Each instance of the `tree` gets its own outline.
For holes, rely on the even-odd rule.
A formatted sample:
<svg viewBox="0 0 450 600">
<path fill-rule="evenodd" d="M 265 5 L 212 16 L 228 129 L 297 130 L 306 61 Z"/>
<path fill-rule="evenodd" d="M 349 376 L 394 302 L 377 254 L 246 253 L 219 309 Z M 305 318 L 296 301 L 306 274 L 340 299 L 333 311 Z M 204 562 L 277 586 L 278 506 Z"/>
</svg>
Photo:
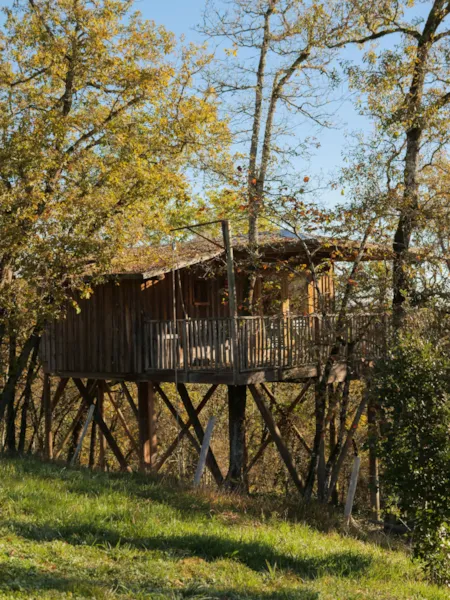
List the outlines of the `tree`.
<svg viewBox="0 0 450 600">
<path fill-rule="evenodd" d="M 392 195 L 398 214 L 397 223 L 393 241 L 394 260 L 393 271 L 393 306 L 396 325 L 400 325 L 405 313 L 405 303 L 411 299 L 414 267 L 409 259 L 409 251 L 414 235 L 417 231 L 424 216 L 422 212 L 423 177 L 424 169 L 439 168 L 436 160 L 449 141 L 450 94 L 447 89 L 450 75 L 448 60 L 450 30 L 448 28 L 449 23 L 450 5 L 447 0 L 434 0 L 427 3 L 428 8 L 424 17 L 420 18 L 413 12 L 411 18 L 402 22 L 397 28 L 400 38 L 396 38 L 397 43 L 377 52 L 372 47 L 365 55 L 366 67 L 352 67 L 350 72 L 354 86 L 359 88 L 368 100 L 361 111 L 375 118 L 383 142 L 395 147 L 395 158 L 391 166 L 391 189 L 396 193 Z"/>
<path fill-rule="evenodd" d="M 219 9 L 213 1 L 208 1 L 201 30 L 211 39 L 218 39 L 232 46 L 224 48 L 226 56 L 210 74 L 210 84 L 219 95 L 230 99 L 228 107 L 238 139 L 245 147 L 244 155 L 249 165 L 244 169 L 239 167 L 246 180 L 246 203 L 249 215 L 248 229 L 250 246 L 256 249 L 258 238 L 258 218 L 263 217 L 265 200 L 269 196 L 276 198 L 288 182 L 289 174 L 299 177 L 292 168 L 298 156 L 311 151 L 313 141 L 306 138 L 300 140 L 291 133 L 305 122 L 315 123 L 320 127 L 330 125 L 326 106 L 331 101 L 330 90 L 337 80 L 336 59 L 344 46 L 354 43 L 362 43 L 404 30 L 398 21 L 402 13 L 402 4 L 388 0 L 369 2 L 330 0 L 326 2 L 307 2 L 300 0 L 228 0 L 220 3 Z M 250 284 L 248 302 L 251 310 L 253 293 Z M 310 179 L 306 175 L 304 184 Z"/>
<path fill-rule="evenodd" d="M 215 96 L 193 93 L 193 78 L 210 58 L 192 47 L 177 50 L 172 34 L 131 12 L 133 2 L 126 0 L 18 0 L 11 9 L 5 9 L 5 22 L 0 35 L 0 137 L 0 336 L 17 337 L 17 355 L 10 363 L 0 401 L 0 417 L 13 398 L 15 388 L 47 319 L 60 316 L 66 302 L 73 300 L 75 289 L 85 296 L 92 293 L 85 274 L 95 276 L 105 270 L 112 257 L 123 248 L 147 241 L 149 234 L 166 230 L 168 223 L 182 221 L 196 206 L 191 200 L 186 169 L 220 169 L 229 140 L 226 124 L 218 120 Z"/>
</svg>

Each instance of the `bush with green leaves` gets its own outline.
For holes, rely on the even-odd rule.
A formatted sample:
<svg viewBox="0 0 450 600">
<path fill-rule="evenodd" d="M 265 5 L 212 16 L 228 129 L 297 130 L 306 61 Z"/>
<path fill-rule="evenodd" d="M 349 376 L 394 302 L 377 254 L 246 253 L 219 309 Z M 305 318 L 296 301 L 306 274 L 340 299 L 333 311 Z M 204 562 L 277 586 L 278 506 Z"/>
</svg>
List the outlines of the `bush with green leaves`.
<svg viewBox="0 0 450 600">
<path fill-rule="evenodd" d="M 415 525 L 413 534 L 414 554 L 423 560 L 427 571 L 432 579 L 440 583 L 450 584 L 450 357 L 446 348 L 415 331 L 402 334 L 395 344 L 387 360 L 378 367 L 373 386 L 373 393 L 383 415 L 381 426 L 382 432 L 379 450 L 382 461 L 382 484 L 388 503 L 387 509 L 393 510 Z"/>
</svg>

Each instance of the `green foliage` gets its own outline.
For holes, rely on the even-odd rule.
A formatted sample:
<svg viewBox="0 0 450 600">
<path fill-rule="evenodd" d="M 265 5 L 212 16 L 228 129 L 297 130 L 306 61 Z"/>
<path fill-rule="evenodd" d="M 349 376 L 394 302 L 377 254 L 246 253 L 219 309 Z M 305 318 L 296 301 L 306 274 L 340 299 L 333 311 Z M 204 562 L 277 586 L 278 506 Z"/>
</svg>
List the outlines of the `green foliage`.
<svg viewBox="0 0 450 600">
<path fill-rule="evenodd" d="M 385 413 L 384 434 L 380 444 L 381 455 L 383 459 L 383 483 L 392 503 L 404 517 L 415 521 L 414 542 L 415 555 L 423 559 L 432 579 L 450 584 L 450 435 L 449 356 L 436 345 L 425 340 L 416 332 L 403 335 L 377 374 L 374 392 Z"/>
<path fill-rule="evenodd" d="M 446 591 L 422 582 L 420 571 L 403 552 L 396 552 L 334 533 L 321 533 L 306 525 L 288 521 L 275 515 L 265 518 L 249 500 L 245 511 L 235 508 L 240 499 L 227 496 L 210 496 L 136 475 L 110 475 L 78 471 L 28 460 L 0 460 L 0 599 L 67 598 L 180 600 L 184 598 L 234 600 L 445 600 Z"/>
</svg>

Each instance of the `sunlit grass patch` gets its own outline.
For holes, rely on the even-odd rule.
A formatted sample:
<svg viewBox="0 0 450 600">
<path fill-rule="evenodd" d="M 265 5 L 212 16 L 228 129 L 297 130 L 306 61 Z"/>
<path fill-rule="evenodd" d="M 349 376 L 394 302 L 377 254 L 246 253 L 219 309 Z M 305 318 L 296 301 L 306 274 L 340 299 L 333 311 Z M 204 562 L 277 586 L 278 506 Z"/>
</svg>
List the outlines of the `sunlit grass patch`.
<svg viewBox="0 0 450 600">
<path fill-rule="evenodd" d="M 0 598 L 77 598 L 182 599 L 315 600 L 361 599 L 380 600 L 410 599 L 441 600 L 448 597 L 446 591 L 426 584 L 418 566 L 413 564 L 404 552 L 395 551 L 333 531 L 325 533 L 312 526 L 279 516 L 275 511 L 267 515 L 260 511 L 257 503 L 216 494 L 195 493 L 176 483 L 135 476 L 110 475 L 68 469 L 31 460 L 0 460 Z"/>
</svg>

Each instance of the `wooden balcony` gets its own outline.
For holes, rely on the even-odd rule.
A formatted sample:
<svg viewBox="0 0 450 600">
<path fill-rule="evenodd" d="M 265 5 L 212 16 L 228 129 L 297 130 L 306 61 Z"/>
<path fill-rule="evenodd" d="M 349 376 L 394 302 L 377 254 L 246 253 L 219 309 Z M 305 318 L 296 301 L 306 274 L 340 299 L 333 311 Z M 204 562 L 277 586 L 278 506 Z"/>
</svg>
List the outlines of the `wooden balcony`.
<svg viewBox="0 0 450 600">
<path fill-rule="evenodd" d="M 228 318 L 186 319 L 172 321 L 146 320 L 144 336 L 145 371 L 153 379 L 163 381 L 223 383 L 238 384 L 255 383 L 263 381 L 297 381 L 318 375 L 321 364 L 326 360 L 333 342 L 336 338 L 336 315 L 323 316 L 309 315 L 305 316 L 249 317 Z M 342 380 L 347 368 L 349 348 L 351 348 L 351 361 L 353 365 L 369 365 L 384 355 L 386 350 L 387 316 L 378 314 L 356 314 L 348 317 L 339 337 L 340 349 L 335 357 L 334 380 Z"/>
</svg>

